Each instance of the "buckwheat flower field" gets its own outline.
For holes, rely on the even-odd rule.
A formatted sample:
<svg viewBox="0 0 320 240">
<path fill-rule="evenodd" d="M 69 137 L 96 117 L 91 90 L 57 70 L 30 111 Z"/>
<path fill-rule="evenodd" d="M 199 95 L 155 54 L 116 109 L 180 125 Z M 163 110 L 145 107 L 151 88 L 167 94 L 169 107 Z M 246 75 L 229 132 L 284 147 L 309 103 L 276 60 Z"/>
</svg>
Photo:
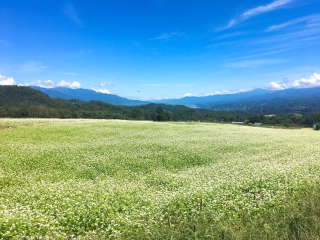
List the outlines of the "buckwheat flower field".
<svg viewBox="0 0 320 240">
<path fill-rule="evenodd" d="M 311 129 L 279 129 L 207 123 L 169 123 L 97 120 L 21 119 L 0 119 L 0 239 L 270 239 L 320 239 L 320 133 Z"/>
</svg>

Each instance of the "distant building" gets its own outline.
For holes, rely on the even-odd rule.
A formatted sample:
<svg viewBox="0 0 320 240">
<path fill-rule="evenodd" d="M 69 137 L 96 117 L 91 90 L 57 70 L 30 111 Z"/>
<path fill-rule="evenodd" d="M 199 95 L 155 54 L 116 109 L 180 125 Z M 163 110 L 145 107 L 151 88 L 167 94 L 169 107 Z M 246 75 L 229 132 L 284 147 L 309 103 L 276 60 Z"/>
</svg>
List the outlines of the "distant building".
<svg viewBox="0 0 320 240">
<path fill-rule="evenodd" d="M 261 126 L 262 124 L 263 123 L 256 122 L 252 125 L 255 126 Z"/>
<path fill-rule="evenodd" d="M 234 124 L 244 124 L 244 122 L 231 122 Z"/>
</svg>

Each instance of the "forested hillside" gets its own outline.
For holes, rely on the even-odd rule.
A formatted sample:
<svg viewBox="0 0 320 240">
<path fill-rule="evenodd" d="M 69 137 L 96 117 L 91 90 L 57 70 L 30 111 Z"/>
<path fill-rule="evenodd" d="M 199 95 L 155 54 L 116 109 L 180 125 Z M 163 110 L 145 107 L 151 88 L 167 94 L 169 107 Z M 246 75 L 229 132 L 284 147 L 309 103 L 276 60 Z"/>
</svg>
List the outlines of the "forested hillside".
<svg viewBox="0 0 320 240">
<path fill-rule="evenodd" d="M 97 92 L 93 90 L 87 89 L 74 89 L 62 87 L 50 88 L 44 88 L 33 86 L 30 87 L 37 90 L 39 90 L 52 98 L 60 98 L 68 100 L 72 99 L 76 99 L 87 102 L 94 100 L 101 101 L 116 105 L 133 106 L 141 105 L 144 104 L 148 104 L 148 102 L 127 99 L 113 94 L 108 94 Z"/>
</svg>

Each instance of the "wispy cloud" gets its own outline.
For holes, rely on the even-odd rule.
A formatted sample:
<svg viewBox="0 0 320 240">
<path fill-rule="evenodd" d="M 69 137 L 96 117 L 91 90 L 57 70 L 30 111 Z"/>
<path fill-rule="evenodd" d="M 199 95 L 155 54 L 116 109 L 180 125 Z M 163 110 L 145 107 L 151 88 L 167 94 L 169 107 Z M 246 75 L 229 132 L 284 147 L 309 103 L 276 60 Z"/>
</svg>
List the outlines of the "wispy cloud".
<svg viewBox="0 0 320 240">
<path fill-rule="evenodd" d="M 264 57 L 265 56 L 272 55 L 288 51 L 295 49 L 296 48 L 291 48 L 287 45 L 283 45 L 276 48 L 269 49 L 263 48 L 265 49 L 260 49 L 261 53 L 252 54 L 250 55 L 245 55 L 236 59 L 232 60 L 235 62 L 240 62 L 242 60 L 256 58 Z"/>
<path fill-rule="evenodd" d="M 263 48 L 255 47 L 254 52 L 263 52 L 256 55 L 254 54 L 249 57 L 245 56 L 240 58 L 248 58 L 272 54 L 297 49 L 304 47 L 310 46 L 319 45 L 320 43 L 319 41 L 313 41 L 320 38 L 320 26 L 315 28 L 305 28 L 302 30 L 295 31 L 291 31 L 288 33 L 282 33 L 268 37 L 254 38 L 232 41 L 228 41 L 215 44 L 209 46 L 206 48 L 213 47 L 218 47 L 227 45 L 230 46 L 238 46 L 241 50 L 241 46 L 256 45 L 260 45 L 264 46 Z M 266 47 L 266 46 L 273 46 L 270 48 Z M 238 51 L 236 55 L 239 55 Z M 264 51 L 267 50 L 267 52 Z M 248 54 L 248 52 L 245 53 Z"/>
<path fill-rule="evenodd" d="M 313 25 L 312 27 L 305 26 L 296 30 L 296 26 L 294 29 L 290 29 L 290 31 L 278 31 L 277 34 L 272 34 L 270 37 L 266 36 L 259 38 L 249 38 L 241 40 L 232 41 L 224 42 L 217 44 L 209 46 L 212 47 L 219 47 L 222 45 L 229 45 L 234 47 L 237 46 L 240 51 L 228 55 L 229 60 L 233 56 L 237 56 L 231 62 L 230 66 L 234 65 L 233 62 L 238 63 L 235 65 L 252 64 L 249 62 L 242 62 L 247 59 L 256 59 L 267 58 L 263 56 L 278 54 L 284 52 L 293 51 L 291 50 L 306 48 L 315 46 L 320 45 L 320 25 L 318 26 Z M 242 47 L 243 46 L 248 48 L 248 44 L 254 46 L 254 49 L 250 51 L 241 51 Z M 261 65 L 262 62 L 258 62 L 255 64 Z"/>
<path fill-rule="evenodd" d="M 250 91 L 252 89 L 237 89 L 235 90 L 221 90 L 213 92 L 205 93 L 188 93 L 184 94 L 181 96 L 179 96 L 179 98 L 188 97 L 203 97 L 217 95 L 231 94 L 235 94 L 237 93 Z"/>
<path fill-rule="evenodd" d="M 313 26 L 316 24 L 314 23 L 319 23 L 317 24 L 319 27 L 320 23 L 320 14 L 313 14 L 304 17 L 293 19 L 289 21 L 285 22 L 281 24 L 271 26 L 267 29 L 268 33 L 270 31 L 274 31 L 285 28 L 286 27 L 300 23 L 305 22 L 307 22 Z"/>
<path fill-rule="evenodd" d="M 23 64 L 22 65 L 20 69 L 21 71 L 27 73 L 38 72 L 43 71 L 46 67 L 42 65 L 42 63 L 41 62 L 31 61 L 27 61 Z"/>
<path fill-rule="evenodd" d="M 273 11 L 280 8 L 289 3 L 293 1 L 291 0 L 276 0 L 266 5 L 262 5 L 248 10 L 242 13 L 242 14 L 235 18 L 230 21 L 227 26 L 221 30 L 226 29 L 231 27 L 252 17 L 268 12 Z"/>
<path fill-rule="evenodd" d="M 0 85 L 16 85 L 16 84 L 15 80 L 11 77 L 7 77 L 0 74 Z"/>
<path fill-rule="evenodd" d="M 249 10 L 243 13 L 242 16 L 243 18 L 247 19 L 254 16 L 267 12 L 272 11 L 281 7 L 286 4 L 287 4 L 293 0 L 277 0 L 267 5 L 257 7 Z"/>
<path fill-rule="evenodd" d="M 271 82 L 267 88 L 269 89 L 276 90 L 280 90 L 292 88 L 305 88 L 320 87 L 320 74 L 316 73 L 314 73 L 310 78 L 306 79 L 307 78 L 302 78 L 298 80 L 293 81 L 288 83 L 283 83 Z"/>
<path fill-rule="evenodd" d="M 160 35 L 150 40 L 162 40 L 166 41 L 179 38 L 183 37 L 186 34 L 183 32 L 172 32 L 168 33 L 163 33 Z"/>
<path fill-rule="evenodd" d="M 73 88 L 73 89 L 80 88 L 81 86 L 81 84 L 79 82 L 75 81 L 71 82 L 69 81 L 61 80 L 60 82 L 56 82 L 52 80 L 37 80 L 32 82 L 23 84 L 23 85 L 28 86 L 36 86 L 46 88 L 62 87 Z"/>
<path fill-rule="evenodd" d="M 228 63 L 224 65 L 225 67 L 240 68 L 257 68 L 272 64 L 281 63 L 286 61 L 288 60 L 282 59 L 255 59 L 253 60 L 249 60 L 239 61 Z"/>
<path fill-rule="evenodd" d="M 71 4 L 66 4 L 63 9 L 64 13 L 80 27 L 83 27 L 84 26 L 82 22 L 79 18 L 77 13 L 73 5 Z"/>
<path fill-rule="evenodd" d="M 261 44 L 275 42 L 279 42 L 283 43 L 284 41 L 291 42 L 295 42 L 308 40 L 311 37 L 319 37 L 320 29 L 320 25 L 319 27 L 311 28 L 307 28 L 300 31 L 295 31 L 283 34 L 276 35 L 271 37 L 262 38 L 258 40 L 255 40 L 250 43 L 254 44 Z"/>
</svg>

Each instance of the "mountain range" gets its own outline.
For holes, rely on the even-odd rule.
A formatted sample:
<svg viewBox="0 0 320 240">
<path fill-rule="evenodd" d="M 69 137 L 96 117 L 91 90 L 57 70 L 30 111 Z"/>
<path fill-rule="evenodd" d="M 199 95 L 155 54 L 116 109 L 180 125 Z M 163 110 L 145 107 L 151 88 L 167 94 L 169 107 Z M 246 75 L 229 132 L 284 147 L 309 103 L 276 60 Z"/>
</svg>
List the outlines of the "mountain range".
<svg viewBox="0 0 320 240">
<path fill-rule="evenodd" d="M 132 100 L 118 96 L 113 94 L 109 94 L 97 92 L 93 90 L 87 89 L 74 89 L 62 87 L 50 88 L 44 88 L 35 86 L 31 86 L 31 88 L 38 90 L 48 95 L 49 97 L 54 98 L 60 98 L 68 100 L 73 99 L 82 100 L 80 101 L 88 102 L 92 100 L 95 100 L 104 102 L 116 105 L 133 106 L 148 104 L 148 102 L 141 101 L 137 100 Z"/>
<path fill-rule="evenodd" d="M 309 88 L 293 89 L 277 90 L 255 89 L 251 91 L 235 93 L 236 94 L 226 94 L 216 95 L 201 97 L 187 97 L 179 99 L 168 99 L 164 100 L 156 101 L 157 103 L 174 104 L 185 105 L 190 107 L 203 108 L 212 108 L 216 106 L 228 104 L 232 103 L 233 104 L 245 102 L 268 101 L 278 99 L 285 99 L 290 100 L 294 99 L 319 98 L 320 96 L 320 87 L 316 88 Z"/>
<path fill-rule="evenodd" d="M 200 97 L 186 97 L 179 99 L 170 99 L 147 101 L 132 100 L 115 95 L 102 93 L 87 89 L 73 89 L 60 87 L 51 89 L 36 87 L 31 87 L 41 91 L 53 98 L 72 99 L 76 99 L 87 102 L 93 100 L 97 100 L 116 105 L 133 106 L 143 105 L 153 103 L 172 105 L 182 105 L 193 108 L 208 109 L 218 111 L 241 111 L 262 113 L 271 112 L 278 112 L 281 107 L 281 112 L 296 112 L 304 114 L 317 111 L 320 111 L 320 87 L 312 88 L 291 89 L 279 90 L 256 89 L 251 91 L 243 92 L 232 94 L 225 94 Z"/>
</svg>

